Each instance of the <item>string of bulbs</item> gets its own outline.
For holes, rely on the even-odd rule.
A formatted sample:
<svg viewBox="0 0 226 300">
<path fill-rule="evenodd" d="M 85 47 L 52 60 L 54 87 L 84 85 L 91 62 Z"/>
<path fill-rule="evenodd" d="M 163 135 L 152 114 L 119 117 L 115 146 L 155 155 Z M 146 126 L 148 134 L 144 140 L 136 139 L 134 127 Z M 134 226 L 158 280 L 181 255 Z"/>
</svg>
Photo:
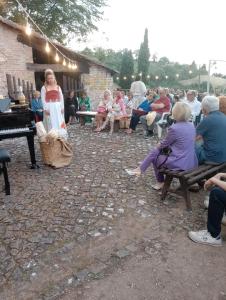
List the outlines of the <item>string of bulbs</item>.
<svg viewBox="0 0 226 300">
<path fill-rule="evenodd" d="M 50 45 L 53 47 L 56 54 L 55 55 L 55 61 L 58 63 L 62 62 L 62 65 L 69 68 L 69 69 L 76 70 L 77 68 L 77 67 L 76 63 L 63 54 L 51 41 L 44 33 L 41 29 L 36 23 L 26 10 L 18 0 L 15 0 L 17 3 L 20 8 L 21 6 L 21 8 L 25 14 L 27 19 L 27 23 L 25 28 L 25 32 L 29 37 L 32 33 L 32 28 L 30 22 L 29 24 L 29 19 L 38 30 L 42 35 L 46 41 L 45 48 L 46 53 L 48 54 L 51 52 L 51 48 Z M 61 58 L 59 57 L 62 56 Z"/>
</svg>

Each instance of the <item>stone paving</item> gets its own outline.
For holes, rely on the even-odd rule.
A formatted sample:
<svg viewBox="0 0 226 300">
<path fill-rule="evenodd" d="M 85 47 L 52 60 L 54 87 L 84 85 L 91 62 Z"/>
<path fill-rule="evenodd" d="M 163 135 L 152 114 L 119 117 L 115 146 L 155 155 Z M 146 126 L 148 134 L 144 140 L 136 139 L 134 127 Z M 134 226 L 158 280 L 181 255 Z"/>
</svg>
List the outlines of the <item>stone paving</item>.
<svg viewBox="0 0 226 300">
<path fill-rule="evenodd" d="M 12 191 L 11 196 L 6 196 L 1 191 L 0 230 L 0 299 L 61 299 L 71 289 L 75 289 L 86 281 L 101 279 L 114 271 L 122 261 L 135 254 L 144 253 L 151 256 L 157 253 L 164 259 L 170 249 L 166 240 L 160 239 L 159 232 L 166 229 L 170 236 L 178 232 L 186 232 L 190 228 L 199 228 L 205 225 L 205 214 L 202 206 L 203 192 L 193 195 L 193 204 L 194 210 L 192 214 L 186 212 L 184 201 L 177 197 L 170 195 L 164 203 L 160 201 L 159 194 L 150 188 L 150 183 L 153 179 L 153 173 L 151 169 L 141 178 L 129 178 L 124 169 L 130 167 L 135 167 L 147 153 L 158 142 L 154 137 L 146 141 L 139 132 L 129 137 L 122 131 L 111 136 L 106 132 L 95 134 L 90 126 L 81 127 L 77 124 L 69 129 L 70 141 L 74 150 L 73 161 L 69 167 L 55 170 L 43 165 L 41 161 L 38 142 L 36 141 L 37 159 L 41 169 L 35 170 L 29 170 L 29 156 L 25 138 L 1 141 L 1 147 L 7 148 L 11 154 L 12 160 L 8 167 Z M 144 230 L 151 224 L 153 230 L 152 239 L 144 236 Z M 158 216 L 162 216 L 164 220 L 160 222 Z M 1 175 L 0 180 L 2 185 L 3 179 Z"/>
</svg>

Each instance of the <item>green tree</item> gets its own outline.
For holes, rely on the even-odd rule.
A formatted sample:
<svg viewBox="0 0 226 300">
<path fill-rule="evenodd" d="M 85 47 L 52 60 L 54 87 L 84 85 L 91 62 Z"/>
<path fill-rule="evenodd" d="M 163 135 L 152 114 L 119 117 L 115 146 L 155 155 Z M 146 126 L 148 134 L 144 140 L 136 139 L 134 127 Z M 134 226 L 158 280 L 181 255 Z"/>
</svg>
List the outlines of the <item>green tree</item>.
<svg viewBox="0 0 226 300">
<path fill-rule="evenodd" d="M 85 0 L 81 1 L 75 0 L 48 0 L 50 1 L 42 0 L 20 0 L 20 2 L 33 19 L 41 29 L 49 38 L 54 39 L 60 42 L 66 42 L 73 38 L 84 38 L 90 32 L 97 29 L 95 23 L 102 18 L 103 11 L 102 10 L 108 0 Z M 0 6 L 0 15 L 21 24 L 26 24 L 26 15 L 22 9 L 15 0 L 11 0 L 7 1 L 3 0 Z"/>
<path fill-rule="evenodd" d="M 150 53 L 148 43 L 148 29 L 146 28 L 145 30 L 144 39 L 140 46 L 140 48 L 138 58 L 138 73 L 142 73 L 142 80 L 145 82 L 147 82 L 147 78 L 149 67 L 150 62 L 149 64 Z"/>
<path fill-rule="evenodd" d="M 129 89 L 131 85 L 132 80 L 132 76 L 134 72 L 134 62 L 133 58 L 132 51 L 127 49 L 124 49 L 122 57 L 120 73 L 120 86 L 125 89 Z"/>
</svg>

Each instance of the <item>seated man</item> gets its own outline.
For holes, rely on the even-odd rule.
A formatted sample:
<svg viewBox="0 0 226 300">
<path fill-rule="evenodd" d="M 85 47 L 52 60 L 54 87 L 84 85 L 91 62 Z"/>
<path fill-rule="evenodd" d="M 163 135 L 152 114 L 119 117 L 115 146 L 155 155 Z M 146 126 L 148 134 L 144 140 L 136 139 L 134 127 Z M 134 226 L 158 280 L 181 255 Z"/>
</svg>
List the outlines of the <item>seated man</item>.
<svg viewBox="0 0 226 300">
<path fill-rule="evenodd" d="M 131 119 L 128 131 L 126 132 L 129 134 L 131 134 L 134 130 L 135 132 L 136 127 L 139 122 L 140 118 L 142 115 L 146 115 L 150 110 L 151 112 L 151 104 L 154 100 L 154 92 L 151 90 L 149 90 L 148 94 L 145 100 L 140 104 L 136 110 L 133 110 Z"/>
<path fill-rule="evenodd" d="M 184 101 L 185 103 L 189 105 L 190 108 L 192 113 L 192 117 L 193 121 L 195 121 L 197 116 L 199 116 L 201 109 L 201 103 L 197 100 L 196 96 L 196 92 L 193 90 L 189 90 L 187 93 L 187 97 Z"/>
<path fill-rule="evenodd" d="M 207 226 L 207 230 L 203 230 L 195 232 L 191 230 L 188 234 L 190 239 L 198 243 L 206 244 L 214 246 L 222 246 L 222 240 L 220 235 L 221 231 L 221 221 L 222 223 L 224 213 L 226 209 L 226 183 L 220 179 L 226 178 L 226 173 L 220 173 L 206 181 L 205 186 L 206 189 L 212 188 L 210 194 L 209 198 L 208 217 Z"/>
<path fill-rule="evenodd" d="M 202 104 L 202 111 L 204 115 L 203 119 L 196 129 L 197 134 L 196 141 L 197 139 L 196 150 L 196 154 L 200 165 L 205 162 L 220 163 L 226 162 L 226 117 L 223 113 L 219 111 L 219 99 L 214 96 L 206 96 L 202 101 L 201 106 Z"/>
<path fill-rule="evenodd" d="M 168 97 L 167 98 L 166 93 L 165 89 L 161 88 L 159 90 L 159 94 L 160 98 L 155 101 L 151 104 L 151 110 L 157 113 L 153 122 L 149 127 L 147 123 L 147 118 L 145 115 L 140 118 L 142 124 L 145 132 L 145 137 L 147 137 L 153 135 L 154 123 L 160 120 L 163 113 L 165 112 L 169 112 L 171 107 L 170 101 Z"/>
</svg>

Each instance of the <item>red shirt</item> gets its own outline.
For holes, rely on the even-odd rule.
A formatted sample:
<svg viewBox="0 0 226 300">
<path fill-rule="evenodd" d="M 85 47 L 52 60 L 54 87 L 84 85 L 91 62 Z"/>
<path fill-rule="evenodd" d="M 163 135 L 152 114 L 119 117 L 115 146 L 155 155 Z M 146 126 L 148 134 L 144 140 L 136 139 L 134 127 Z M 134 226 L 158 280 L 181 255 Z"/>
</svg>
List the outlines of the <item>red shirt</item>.
<svg viewBox="0 0 226 300">
<path fill-rule="evenodd" d="M 164 107 L 160 109 L 157 109 L 153 108 L 152 111 L 156 111 L 157 113 L 161 114 L 165 112 L 169 112 L 171 107 L 170 101 L 168 97 L 161 97 L 152 104 L 164 104 Z"/>
</svg>

